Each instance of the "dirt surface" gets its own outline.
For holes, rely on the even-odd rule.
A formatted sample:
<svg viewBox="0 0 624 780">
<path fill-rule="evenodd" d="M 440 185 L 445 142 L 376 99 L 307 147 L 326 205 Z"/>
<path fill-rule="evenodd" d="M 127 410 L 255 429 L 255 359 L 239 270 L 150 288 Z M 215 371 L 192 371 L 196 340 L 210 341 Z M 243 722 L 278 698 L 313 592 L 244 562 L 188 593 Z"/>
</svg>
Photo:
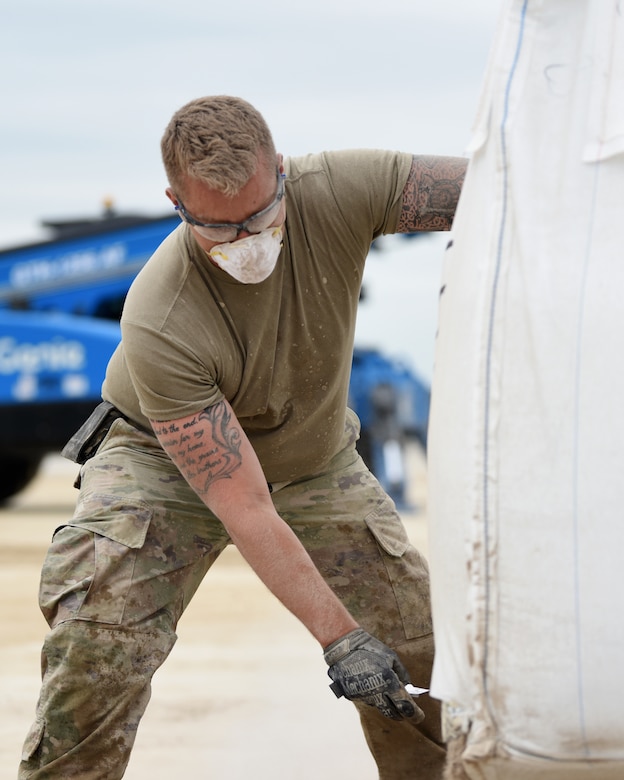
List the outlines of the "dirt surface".
<svg viewBox="0 0 624 780">
<path fill-rule="evenodd" d="M 179 624 L 178 641 L 165 665 L 155 676 L 152 699 L 142 723 L 125 779 L 132 780 L 171 780 L 174 776 L 228 780 L 317 780 L 321 778 L 373 780 L 378 776 L 362 735 L 354 708 L 344 700 L 337 701 L 329 690 L 325 664 L 317 643 L 262 585 L 233 547 L 226 551 L 211 570 Z M 24 737 L 31 723 L 39 687 L 39 653 L 47 627 L 36 605 L 40 567 L 53 531 L 71 515 L 76 496 L 72 485 L 76 466 L 54 455 L 46 459 L 37 479 L 0 511 L 0 780 L 14 780 Z M 426 554 L 426 480 L 424 458 L 417 447 L 408 449 L 410 511 L 402 512 L 411 540 Z"/>
</svg>

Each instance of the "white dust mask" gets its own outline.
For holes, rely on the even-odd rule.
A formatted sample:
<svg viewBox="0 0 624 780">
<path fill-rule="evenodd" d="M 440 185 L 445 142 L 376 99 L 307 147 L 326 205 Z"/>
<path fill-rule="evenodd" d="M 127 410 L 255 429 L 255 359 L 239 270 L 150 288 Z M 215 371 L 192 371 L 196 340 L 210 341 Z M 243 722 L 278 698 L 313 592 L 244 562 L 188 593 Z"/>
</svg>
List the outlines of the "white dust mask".
<svg viewBox="0 0 624 780">
<path fill-rule="evenodd" d="M 213 247 L 208 253 L 212 260 L 221 268 L 240 282 L 247 284 L 252 284 L 264 281 L 274 270 L 282 245 L 282 227 L 272 227 L 233 242 L 219 244 Z"/>
</svg>

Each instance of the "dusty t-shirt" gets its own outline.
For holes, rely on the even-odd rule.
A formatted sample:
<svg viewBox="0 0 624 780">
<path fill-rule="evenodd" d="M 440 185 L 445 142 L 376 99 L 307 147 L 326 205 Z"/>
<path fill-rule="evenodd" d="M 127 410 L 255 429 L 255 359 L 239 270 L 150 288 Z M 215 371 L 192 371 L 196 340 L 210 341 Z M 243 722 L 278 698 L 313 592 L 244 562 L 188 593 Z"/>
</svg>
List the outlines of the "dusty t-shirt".
<svg viewBox="0 0 624 780">
<path fill-rule="evenodd" d="M 286 216 L 282 249 L 273 274 L 260 284 L 242 284 L 211 263 L 186 224 L 181 224 L 156 251 L 134 281 L 127 298 L 121 322 L 123 340 L 110 361 L 102 395 L 143 427 L 150 428 L 148 418 L 163 421 L 190 415 L 226 398 L 231 404 L 262 465 L 267 480 L 274 482 L 293 480 L 318 473 L 346 443 L 354 428 L 347 418 L 347 400 L 357 308 L 365 260 L 374 237 L 396 231 L 402 194 L 411 163 L 411 155 L 377 150 L 352 150 L 291 158 L 286 161 Z"/>
</svg>

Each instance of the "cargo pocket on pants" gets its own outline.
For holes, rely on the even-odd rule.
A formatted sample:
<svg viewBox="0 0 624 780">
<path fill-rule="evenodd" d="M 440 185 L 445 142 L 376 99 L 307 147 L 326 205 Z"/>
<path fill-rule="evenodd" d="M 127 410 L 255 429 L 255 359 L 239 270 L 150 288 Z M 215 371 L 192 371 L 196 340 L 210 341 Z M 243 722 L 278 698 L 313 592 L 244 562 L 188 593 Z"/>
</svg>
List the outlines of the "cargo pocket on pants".
<svg viewBox="0 0 624 780">
<path fill-rule="evenodd" d="M 92 533 L 93 542 L 93 566 L 92 579 L 85 597 L 76 614 L 76 618 L 110 624 L 122 623 L 126 603 L 133 581 L 137 552 L 144 545 L 152 515 L 152 509 L 148 504 L 134 499 L 126 500 L 118 496 L 97 494 L 80 500 L 69 527 Z"/>
<path fill-rule="evenodd" d="M 432 629 L 428 564 L 422 554 L 412 546 L 404 526 L 394 509 L 390 500 L 383 502 L 377 509 L 365 517 L 365 523 L 381 549 L 386 571 L 392 587 L 407 640 L 430 634 Z"/>
<path fill-rule="evenodd" d="M 31 727 L 24 742 L 22 751 L 21 760 L 27 762 L 32 758 L 38 749 L 43 738 L 45 727 L 45 723 L 41 720 L 36 720 Z"/>
</svg>

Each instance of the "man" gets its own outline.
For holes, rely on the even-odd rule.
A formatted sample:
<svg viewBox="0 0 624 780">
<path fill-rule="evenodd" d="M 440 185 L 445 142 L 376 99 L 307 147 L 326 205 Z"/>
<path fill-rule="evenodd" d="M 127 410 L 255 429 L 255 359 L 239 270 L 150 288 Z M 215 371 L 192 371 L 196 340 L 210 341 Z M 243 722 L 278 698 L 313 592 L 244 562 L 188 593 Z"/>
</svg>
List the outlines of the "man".
<svg viewBox="0 0 624 780">
<path fill-rule="evenodd" d="M 463 158 L 418 158 L 392 152 L 350 151 L 285 160 L 276 152 L 267 124 L 253 107 L 238 98 L 219 96 L 195 100 L 174 114 L 161 143 L 170 187 L 166 191 L 184 223 L 165 240 L 131 286 L 122 318 L 122 343 L 111 359 L 103 389 L 104 404 L 73 439 L 66 452 L 83 464 L 79 501 L 72 521 L 56 533 L 43 569 L 40 604 L 52 629 L 44 646 L 44 675 L 37 719 L 25 743 L 20 778 L 121 778 L 149 695 L 151 677 L 174 645 L 176 623 L 211 564 L 228 543 L 234 543 L 268 588 L 305 624 L 324 650 L 335 692 L 355 701 L 381 778 L 439 778 L 444 760 L 437 703 L 422 697 L 422 712 L 402 686 L 410 680 L 427 686 L 434 656 L 426 563 L 409 542 L 393 505 L 355 451 L 359 422 L 346 405 L 356 313 L 365 258 L 372 240 L 383 233 L 449 229 L 466 167 Z"/>
</svg>

